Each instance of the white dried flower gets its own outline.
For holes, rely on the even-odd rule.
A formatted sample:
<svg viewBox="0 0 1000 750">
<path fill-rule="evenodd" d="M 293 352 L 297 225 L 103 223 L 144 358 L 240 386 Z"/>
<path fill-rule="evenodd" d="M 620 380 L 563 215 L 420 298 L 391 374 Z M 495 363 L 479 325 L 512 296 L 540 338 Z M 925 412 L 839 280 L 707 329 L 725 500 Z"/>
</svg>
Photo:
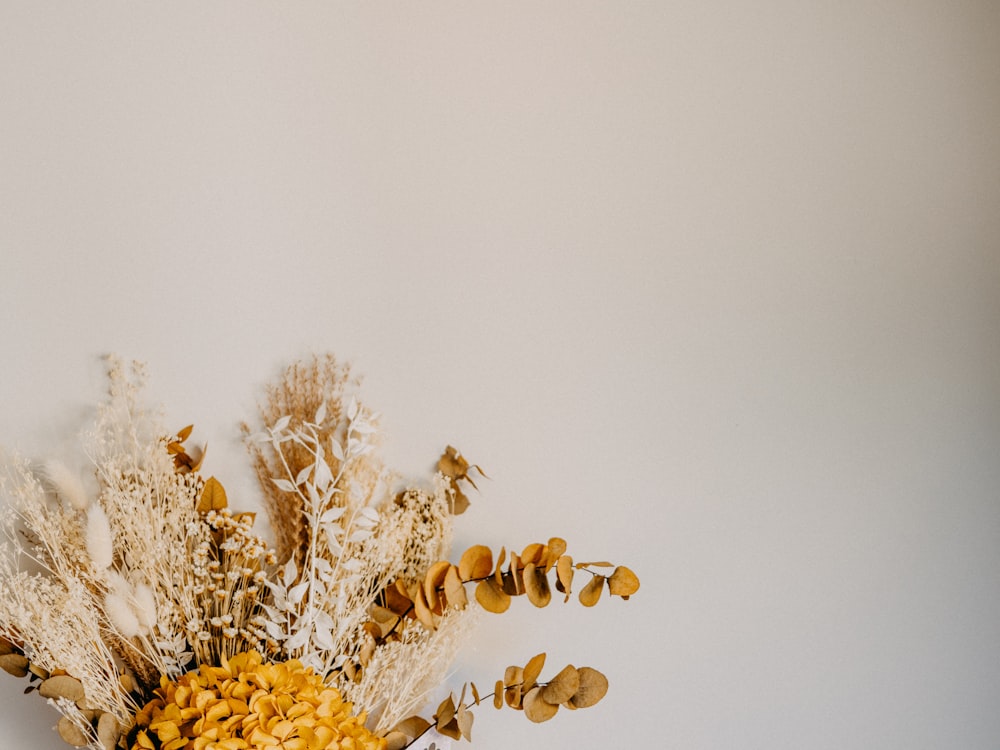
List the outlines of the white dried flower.
<svg viewBox="0 0 1000 750">
<path fill-rule="evenodd" d="M 135 587 L 133 601 L 133 610 L 142 629 L 147 632 L 151 632 L 155 626 L 157 621 L 157 608 L 154 594 L 151 588 L 145 584 L 140 584 Z"/>
<path fill-rule="evenodd" d="M 87 513 L 86 548 L 96 570 L 102 570 L 111 566 L 113 559 L 113 540 L 110 525 L 106 514 L 100 505 L 94 504 L 89 509 Z"/>
<path fill-rule="evenodd" d="M 73 508 L 81 511 L 86 510 L 89 504 L 89 499 L 80 476 L 60 461 L 54 459 L 47 462 L 44 467 L 44 472 L 46 477 L 58 496 Z"/>
<path fill-rule="evenodd" d="M 123 597 L 115 593 L 108 593 L 105 598 L 105 610 L 109 619 L 120 635 L 127 638 L 135 637 L 140 631 L 140 623 L 134 612 Z"/>
</svg>

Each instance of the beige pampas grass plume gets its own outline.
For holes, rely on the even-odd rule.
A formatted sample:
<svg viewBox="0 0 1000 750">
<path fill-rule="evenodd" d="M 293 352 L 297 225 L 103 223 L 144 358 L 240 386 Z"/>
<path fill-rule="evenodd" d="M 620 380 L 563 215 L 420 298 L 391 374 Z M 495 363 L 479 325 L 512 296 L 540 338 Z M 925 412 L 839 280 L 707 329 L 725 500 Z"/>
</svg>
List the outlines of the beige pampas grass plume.
<svg viewBox="0 0 1000 750">
<path fill-rule="evenodd" d="M 107 616 L 120 635 L 126 638 L 132 638 L 140 633 L 140 622 L 136 615 L 129 606 L 125 598 L 116 593 L 112 592 L 106 595 L 104 604 Z"/>
<path fill-rule="evenodd" d="M 86 538 L 86 548 L 96 570 L 103 570 L 109 568 L 113 561 L 113 541 L 109 521 L 102 507 L 96 503 L 89 508 L 87 515 Z"/>
<path fill-rule="evenodd" d="M 133 599 L 133 611 L 142 630 L 148 633 L 152 631 L 156 624 L 157 620 L 157 614 L 155 598 L 152 590 L 147 584 L 140 584 L 135 587 Z"/>
<path fill-rule="evenodd" d="M 56 459 L 45 462 L 44 471 L 45 476 L 55 491 L 58 497 L 75 509 L 81 511 L 86 510 L 89 505 L 89 499 L 81 478 L 78 473 L 74 472 L 62 462 Z"/>
</svg>

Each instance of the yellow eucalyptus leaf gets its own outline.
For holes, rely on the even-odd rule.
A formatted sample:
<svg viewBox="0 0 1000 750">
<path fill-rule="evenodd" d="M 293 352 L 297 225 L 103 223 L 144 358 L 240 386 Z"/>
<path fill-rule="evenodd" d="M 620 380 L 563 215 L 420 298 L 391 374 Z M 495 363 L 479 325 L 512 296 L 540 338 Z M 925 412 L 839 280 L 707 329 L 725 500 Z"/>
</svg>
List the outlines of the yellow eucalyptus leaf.
<svg viewBox="0 0 1000 750">
<path fill-rule="evenodd" d="M 511 601 L 511 597 L 502 590 L 497 584 L 493 577 L 480 581 L 476 588 L 475 593 L 476 600 L 483 608 L 489 612 L 497 614 L 503 613 L 509 608 Z"/>
<path fill-rule="evenodd" d="M 492 550 L 484 545 L 474 545 L 464 552 L 459 563 L 459 574 L 463 581 L 482 579 L 490 575 L 493 571 Z"/>
<path fill-rule="evenodd" d="M 538 723 L 546 721 L 554 717 L 559 709 L 558 704 L 551 704 L 544 700 L 541 688 L 536 686 L 526 693 L 523 701 L 525 714 L 530 721 Z"/>
<path fill-rule="evenodd" d="M 425 575 L 423 584 L 425 597 L 429 608 L 436 614 L 442 614 L 443 610 L 442 604 L 439 598 L 438 590 L 443 586 L 446 574 L 451 565 L 447 560 L 442 560 L 432 564 Z"/>
<path fill-rule="evenodd" d="M 546 653 L 543 652 L 531 658 L 523 669 L 522 679 L 523 685 L 523 690 L 526 692 L 536 685 L 537 679 L 541 672 L 546 658 Z"/>
<path fill-rule="evenodd" d="M 551 593 L 547 577 L 543 569 L 537 568 L 534 563 L 529 563 L 524 569 L 523 574 L 524 586 L 529 600 L 537 607 L 545 607 L 551 602 Z"/>
<path fill-rule="evenodd" d="M 564 601 L 568 601 L 572 590 L 572 582 L 574 575 L 574 570 L 571 557 L 567 555 L 563 555 L 559 557 L 556 566 L 557 575 L 556 582 L 556 589 L 565 594 Z"/>
<path fill-rule="evenodd" d="M 580 685 L 579 671 L 569 664 L 542 688 L 542 696 L 546 702 L 554 704 L 561 704 L 567 701 L 577 693 Z"/>
<path fill-rule="evenodd" d="M 545 568 L 547 573 L 555 565 L 558 559 L 563 556 L 567 548 L 567 544 L 564 539 L 557 537 L 550 538 L 546 548 L 546 553 Z"/>
<path fill-rule="evenodd" d="M 605 579 L 602 575 L 594 575 L 590 582 L 580 591 L 579 600 L 585 606 L 590 607 L 596 605 L 600 598 L 602 593 Z"/>
<path fill-rule="evenodd" d="M 608 688 L 607 678 L 598 670 L 588 667 L 583 667 L 578 670 L 579 676 L 579 686 L 577 692 L 568 700 L 577 708 L 586 708 L 594 705 L 606 695 Z"/>
<path fill-rule="evenodd" d="M 639 588 L 639 580 L 635 573 L 625 566 L 618 566 L 608 579 L 609 591 L 612 595 L 627 597 L 635 593 Z"/>
<path fill-rule="evenodd" d="M 448 606 L 454 607 L 458 609 L 464 609 L 467 604 L 467 596 L 462 582 L 459 575 L 457 567 L 450 565 L 446 573 L 444 588 Z"/>
</svg>

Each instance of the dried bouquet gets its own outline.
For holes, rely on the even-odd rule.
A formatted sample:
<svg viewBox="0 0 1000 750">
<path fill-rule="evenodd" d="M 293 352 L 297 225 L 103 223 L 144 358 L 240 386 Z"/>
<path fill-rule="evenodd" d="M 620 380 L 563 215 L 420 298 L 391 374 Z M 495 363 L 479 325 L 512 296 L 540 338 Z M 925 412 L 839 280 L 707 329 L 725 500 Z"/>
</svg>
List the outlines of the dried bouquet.
<svg viewBox="0 0 1000 750">
<path fill-rule="evenodd" d="M 595 668 L 567 666 L 542 682 L 544 653 L 506 671 L 487 697 L 471 683 L 444 700 L 428 720 L 418 713 L 446 675 L 479 610 L 502 613 L 516 595 L 544 608 L 557 592 L 568 601 L 576 573 L 590 576 L 578 593 L 584 606 L 595 605 L 604 590 L 627 599 L 639 587 L 631 570 L 605 562 L 574 562 L 561 538 L 529 544 L 517 553 L 475 545 L 449 563 L 453 516 L 468 507 L 467 491 L 481 471 L 448 446 L 430 483 L 397 491 L 398 479 L 378 460 L 378 417 L 358 402 L 349 368 L 328 356 L 293 365 L 267 392 L 256 426 L 243 426 L 274 537 L 273 546 L 254 530 L 255 514 L 231 511 L 222 483 L 200 473 L 203 452 L 187 445 L 191 426 L 171 434 L 142 402 L 143 367 L 109 359 L 110 397 L 99 407 L 96 424 L 84 437 L 84 449 L 95 471 L 90 479 L 53 460 L 38 468 L 21 458 L 7 456 L 0 482 L 0 668 L 22 678 L 61 713 L 57 731 L 68 744 L 98 750 L 234 750 L 238 748 L 393 750 L 409 747 L 431 728 L 452 739 L 471 738 L 472 707 L 484 699 L 522 711 L 533 722 L 548 720 L 561 708 L 590 707 L 605 695 L 608 680 Z"/>
</svg>

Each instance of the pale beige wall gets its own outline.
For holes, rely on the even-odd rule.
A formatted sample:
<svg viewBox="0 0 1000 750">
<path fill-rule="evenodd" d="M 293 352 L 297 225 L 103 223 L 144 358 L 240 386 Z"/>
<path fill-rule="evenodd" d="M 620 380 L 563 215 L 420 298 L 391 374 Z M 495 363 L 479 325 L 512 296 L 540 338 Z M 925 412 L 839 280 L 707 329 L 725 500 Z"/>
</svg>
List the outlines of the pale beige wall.
<svg viewBox="0 0 1000 750">
<path fill-rule="evenodd" d="M 532 727 L 520 716 L 479 710 L 476 750 L 621 747 L 721 748 L 994 748 L 1000 735 L 1000 293 L 1000 11 L 992 2 L 332 3 L 70 3 L 0 1 L 0 438 L 39 456 L 77 425 L 101 389 L 98 355 L 110 350 L 149 361 L 154 389 L 177 427 L 193 420 L 211 444 L 211 470 L 250 503 L 253 490 L 236 433 L 260 386 L 291 356 L 328 348 L 355 360 L 390 433 L 387 454 L 402 471 L 419 476 L 447 441 L 483 463 L 493 478 L 460 526 L 460 541 L 514 545 L 559 533 L 578 554 L 627 561 L 644 577 L 641 593 L 626 605 L 519 611 L 487 622 L 456 677 L 490 684 L 508 663 L 547 649 L 553 662 L 597 665 L 613 686 L 603 706 Z M 11 679 L 0 679 L 0 748 L 44 747 L 55 716 Z"/>
</svg>

